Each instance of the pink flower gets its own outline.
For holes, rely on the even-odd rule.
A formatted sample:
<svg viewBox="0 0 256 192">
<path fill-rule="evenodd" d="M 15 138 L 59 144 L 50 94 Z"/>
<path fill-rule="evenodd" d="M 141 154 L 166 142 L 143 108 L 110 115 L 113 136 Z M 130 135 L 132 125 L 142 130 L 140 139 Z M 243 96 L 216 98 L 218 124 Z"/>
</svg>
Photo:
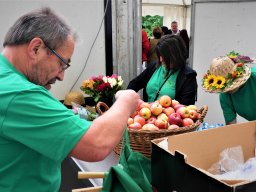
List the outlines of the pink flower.
<svg viewBox="0 0 256 192">
<path fill-rule="evenodd" d="M 118 76 L 117 74 L 116 74 L 112 74 L 111 78 L 116 78 L 117 80 Z"/>
</svg>

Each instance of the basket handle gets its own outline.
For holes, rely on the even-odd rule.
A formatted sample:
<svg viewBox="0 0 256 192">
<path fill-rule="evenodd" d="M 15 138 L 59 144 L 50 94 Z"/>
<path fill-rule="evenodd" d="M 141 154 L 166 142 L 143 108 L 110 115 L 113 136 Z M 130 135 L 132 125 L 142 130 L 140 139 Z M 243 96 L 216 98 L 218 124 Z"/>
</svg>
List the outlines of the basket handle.
<svg viewBox="0 0 256 192">
<path fill-rule="evenodd" d="M 208 111 L 208 106 L 206 105 L 202 107 L 202 108 L 198 110 L 201 114 L 199 118 L 200 122 L 203 122 L 203 120 L 205 117 Z"/>
<path fill-rule="evenodd" d="M 98 102 L 96 105 L 96 109 L 99 114 L 100 115 L 101 115 L 109 109 L 109 107 L 106 103 L 102 102 Z"/>
</svg>

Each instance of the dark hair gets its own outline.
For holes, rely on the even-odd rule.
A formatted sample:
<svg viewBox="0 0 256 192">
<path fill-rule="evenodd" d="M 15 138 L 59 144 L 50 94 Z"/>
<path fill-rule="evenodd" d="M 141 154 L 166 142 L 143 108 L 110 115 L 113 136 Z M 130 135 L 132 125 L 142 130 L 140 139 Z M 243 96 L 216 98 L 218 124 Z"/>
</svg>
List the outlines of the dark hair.
<svg viewBox="0 0 256 192">
<path fill-rule="evenodd" d="M 184 66 L 186 65 L 186 60 L 188 55 L 186 47 L 183 40 L 180 36 L 176 35 L 164 35 L 159 41 L 157 45 L 156 50 L 159 59 L 160 61 L 160 56 L 162 56 L 163 60 L 166 65 L 166 69 L 167 73 L 168 74 L 171 68 L 170 66 L 171 64 L 173 65 L 172 69 L 175 71 L 179 70 L 180 69 Z M 160 64 L 161 63 L 158 63 L 158 67 Z"/>
<path fill-rule="evenodd" d="M 12 45 L 21 45 L 30 42 L 33 38 L 38 37 L 40 38 L 53 49 L 55 49 L 63 44 L 66 40 L 69 35 L 72 35 L 75 40 L 76 36 L 73 32 L 72 34 L 70 27 L 58 16 L 57 16 L 50 8 L 46 7 L 39 10 L 33 11 L 24 15 L 19 18 L 9 30 L 6 35 L 4 41 L 3 46 Z"/>
<path fill-rule="evenodd" d="M 162 35 L 162 29 L 160 27 L 156 26 L 153 28 L 153 35 L 156 39 L 160 39 Z"/>
<path fill-rule="evenodd" d="M 168 27 L 164 26 L 161 27 L 163 34 L 164 35 L 168 34 Z"/>
<path fill-rule="evenodd" d="M 189 47 L 189 37 L 186 29 L 182 29 L 182 31 L 181 29 L 179 34 L 184 41 L 188 51 Z"/>
</svg>

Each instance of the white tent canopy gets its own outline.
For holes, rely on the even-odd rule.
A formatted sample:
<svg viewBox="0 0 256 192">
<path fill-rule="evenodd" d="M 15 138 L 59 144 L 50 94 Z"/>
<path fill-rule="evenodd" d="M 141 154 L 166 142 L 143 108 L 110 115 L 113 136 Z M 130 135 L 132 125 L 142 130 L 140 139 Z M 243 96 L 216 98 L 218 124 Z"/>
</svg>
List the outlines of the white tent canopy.
<svg viewBox="0 0 256 192">
<path fill-rule="evenodd" d="M 187 29 L 188 33 L 190 33 L 190 29 L 191 11 L 191 0 L 142 0 L 142 16 L 151 15 L 151 16 L 158 15 L 163 16 L 163 25 L 168 27 L 169 29 L 172 21 L 177 21 L 179 26 L 178 25 L 179 29 Z"/>
<path fill-rule="evenodd" d="M 191 0 L 142 0 L 142 4 L 161 4 L 176 5 L 191 5 Z"/>
</svg>

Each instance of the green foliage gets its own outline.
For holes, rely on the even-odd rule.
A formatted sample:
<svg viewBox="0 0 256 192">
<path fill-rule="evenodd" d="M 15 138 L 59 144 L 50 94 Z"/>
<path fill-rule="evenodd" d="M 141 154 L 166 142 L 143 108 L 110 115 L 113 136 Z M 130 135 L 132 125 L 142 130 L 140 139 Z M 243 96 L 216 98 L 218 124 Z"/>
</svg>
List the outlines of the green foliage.
<svg viewBox="0 0 256 192">
<path fill-rule="evenodd" d="M 149 38 L 152 36 L 152 31 L 155 26 L 157 26 L 161 27 L 163 24 L 163 16 L 155 15 L 156 16 L 147 15 L 145 16 L 143 16 L 142 19 L 142 24 L 145 28 L 145 30 Z"/>
</svg>

